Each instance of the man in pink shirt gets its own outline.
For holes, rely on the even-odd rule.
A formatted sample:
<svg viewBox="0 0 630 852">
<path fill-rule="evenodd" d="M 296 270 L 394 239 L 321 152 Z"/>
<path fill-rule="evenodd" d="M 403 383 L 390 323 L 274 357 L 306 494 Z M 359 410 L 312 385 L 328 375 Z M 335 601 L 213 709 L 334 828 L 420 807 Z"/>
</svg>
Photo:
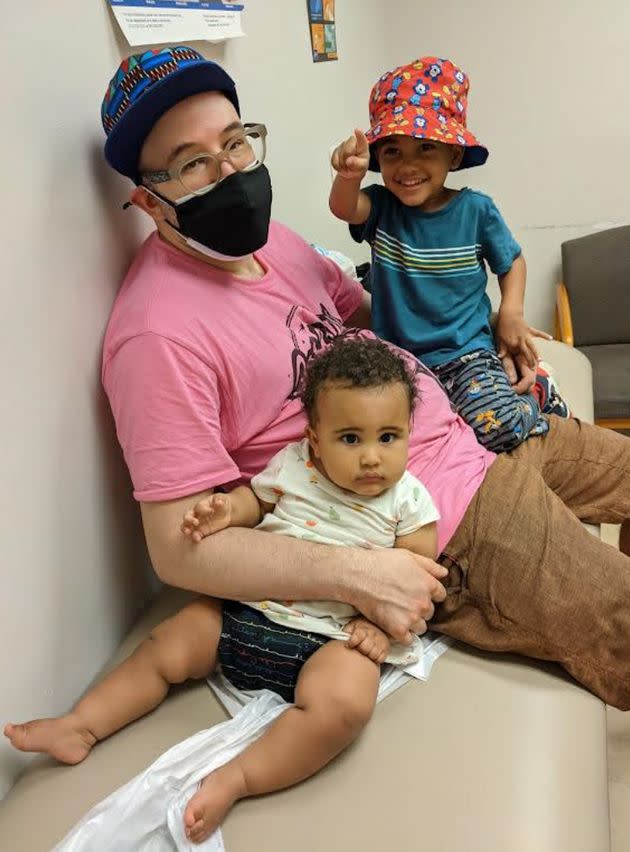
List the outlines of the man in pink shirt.
<svg viewBox="0 0 630 852">
<path fill-rule="evenodd" d="M 235 85 L 225 71 L 186 46 L 147 52 L 124 61 L 109 85 L 102 109 L 108 163 L 136 183 L 130 202 L 153 218 L 157 228 L 140 249 L 114 304 L 104 344 L 103 378 L 142 515 L 149 550 L 156 573 L 167 583 L 228 600 L 316 599 L 348 602 L 397 640 L 405 642 L 428 626 L 487 650 L 512 651 L 559 662 L 589 689 L 617 707 L 629 708 L 630 602 L 630 440 L 575 420 L 552 419 L 549 432 L 498 458 L 481 447 L 470 428 L 455 414 L 438 382 L 421 365 L 416 372 L 420 395 L 410 447 L 409 470 L 425 483 L 439 510 L 440 563 L 400 550 L 370 551 L 321 545 L 247 529 L 230 528 L 195 545 L 179 532 L 183 513 L 211 490 L 250 480 L 280 448 L 302 436 L 305 420 L 297 394 L 306 362 L 346 329 L 369 327 L 370 297 L 284 225 L 270 221 L 271 183 L 265 165 L 265 125 L 242 124 Z M 585 531 L 579 521 L 624 522 L 621 553 L 604 545 Z"/>
</svg>

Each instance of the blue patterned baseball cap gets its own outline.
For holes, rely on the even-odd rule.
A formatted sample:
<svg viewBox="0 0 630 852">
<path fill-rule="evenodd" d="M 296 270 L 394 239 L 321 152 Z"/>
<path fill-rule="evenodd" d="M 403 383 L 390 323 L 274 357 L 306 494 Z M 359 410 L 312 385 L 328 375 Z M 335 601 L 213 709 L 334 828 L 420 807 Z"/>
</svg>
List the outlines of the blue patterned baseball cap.
<svg viewBox="0 0 630 852">
<path fill-rule="evenodd" d="M 130 56 L 122 62 L 109 84 L 101 108 L 101 117 L 107 138 L 104 150 L 106 159 L 114 169 L 139 183 L 138 164 L 139 156 L 146 137 L 161 116 L 180 101 L 190 96 L 206 91 L 219 91 L 226 95 L 240 116 L 239 102 L 234 81 L 217 63 L 207 60 L 195 50 L 186 46 L 152 50 Z"/>
</svg>

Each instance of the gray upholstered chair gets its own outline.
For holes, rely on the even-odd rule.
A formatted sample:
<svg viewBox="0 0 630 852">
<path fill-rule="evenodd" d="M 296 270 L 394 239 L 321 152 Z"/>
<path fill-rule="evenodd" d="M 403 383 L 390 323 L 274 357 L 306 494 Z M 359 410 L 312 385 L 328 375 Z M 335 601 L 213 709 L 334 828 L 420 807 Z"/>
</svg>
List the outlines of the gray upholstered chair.
<svg viewBox="0 0 630 852">
<path fill-rule="evenodd" d="M 558 284 L 556 306 L 556 338 L 576 347 L 587 356 L 592 364 L 595 412 L 595 422 L 602 426 L 615 429 L 630 429 L 630 227 L 618 227 L 562 243 L 562 265 L 563 281 Z"/>
</svg>

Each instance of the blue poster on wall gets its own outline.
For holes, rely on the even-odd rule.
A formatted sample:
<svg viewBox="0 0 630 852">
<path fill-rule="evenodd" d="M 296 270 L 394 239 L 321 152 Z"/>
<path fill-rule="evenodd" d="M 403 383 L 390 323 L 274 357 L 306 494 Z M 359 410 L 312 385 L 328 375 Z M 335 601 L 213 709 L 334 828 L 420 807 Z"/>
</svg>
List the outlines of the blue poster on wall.
<svg viewBox="0 0 630 852">
<path fill-rule="evenodd" d="M 335 14 L 335 0 L 307 0 L 307 6 L 313 62 L 317 62 L 334 60 L 338 59 L 337 48 Z"/>
</svg>

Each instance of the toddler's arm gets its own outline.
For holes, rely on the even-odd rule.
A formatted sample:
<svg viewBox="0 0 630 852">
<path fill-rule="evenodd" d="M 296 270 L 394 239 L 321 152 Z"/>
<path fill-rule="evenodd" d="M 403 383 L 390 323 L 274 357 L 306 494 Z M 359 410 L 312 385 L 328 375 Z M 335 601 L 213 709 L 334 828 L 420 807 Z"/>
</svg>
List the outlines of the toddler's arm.
<svg viewBox="0 0 630 852">
<path fill-rule="evenodd" d="M 397 537 L 395 541 L 395 547 L 400 548 L 404 548 L 418 555 L 427 557 L 431 559 L 435 560 L 437 556 L 437 526 L 436 522 L 430 522 L 414 532 L 407 535 Z"/>
<path fill-rule="evenodd" d="M 369 145 L 364 133 L 357 129 L 354 134 L 336 148 L 331 157 L 331 164 L 337 173 L 330 193 L 329 204 L 330 210 L 338 218 L 351 224 L 364 224 L 370 215 L 371 203 L 369 196 L 360 190 L 360 184 L 368 169 L 370 156 Z"/>
<path fill-rule="evenodd" d="M 514 261 L 508 272 L 498 277 L 501 294 L 501 303 L 498 313 L 496 333 L 497 348 L 499 356 L 511 355 L 517 362 L 532 369 L 536 367 L 538 355 L 530 330 L 524 319 L 524 300 L 526 277 L 526 265 L 523 256 L 519 255 Z"/>
<path fill-rule="evenodd" d="M 261 502 L 250 487 L 241 486 L 226 494 L 220 493 L 214 493 L 198 502 L 194 507 L 185 513 L 181 528 L 183 533 L 196 542 L 200 542 L 204 538 L 228 527 L 245 527 L 252 528 L 258 525 L 263 515 L 268 511 L 272 511 L 273 507 Z"/>
<path fill-rule="evenodd" d="M 502 360 L 507 374 L 516 392 L 520 394 L 528 392 L 534 383 L 539 354 L 532 338 L 552 339 L 551 335 L 529 326 L 523 318 L 526 271 L 526 265 L 523 256 L 519 255 L 508 272 L 498 277 L 501 294 L 501 303 L 498 313 L 495 333 L 498 355 Z"/>
</svg>

